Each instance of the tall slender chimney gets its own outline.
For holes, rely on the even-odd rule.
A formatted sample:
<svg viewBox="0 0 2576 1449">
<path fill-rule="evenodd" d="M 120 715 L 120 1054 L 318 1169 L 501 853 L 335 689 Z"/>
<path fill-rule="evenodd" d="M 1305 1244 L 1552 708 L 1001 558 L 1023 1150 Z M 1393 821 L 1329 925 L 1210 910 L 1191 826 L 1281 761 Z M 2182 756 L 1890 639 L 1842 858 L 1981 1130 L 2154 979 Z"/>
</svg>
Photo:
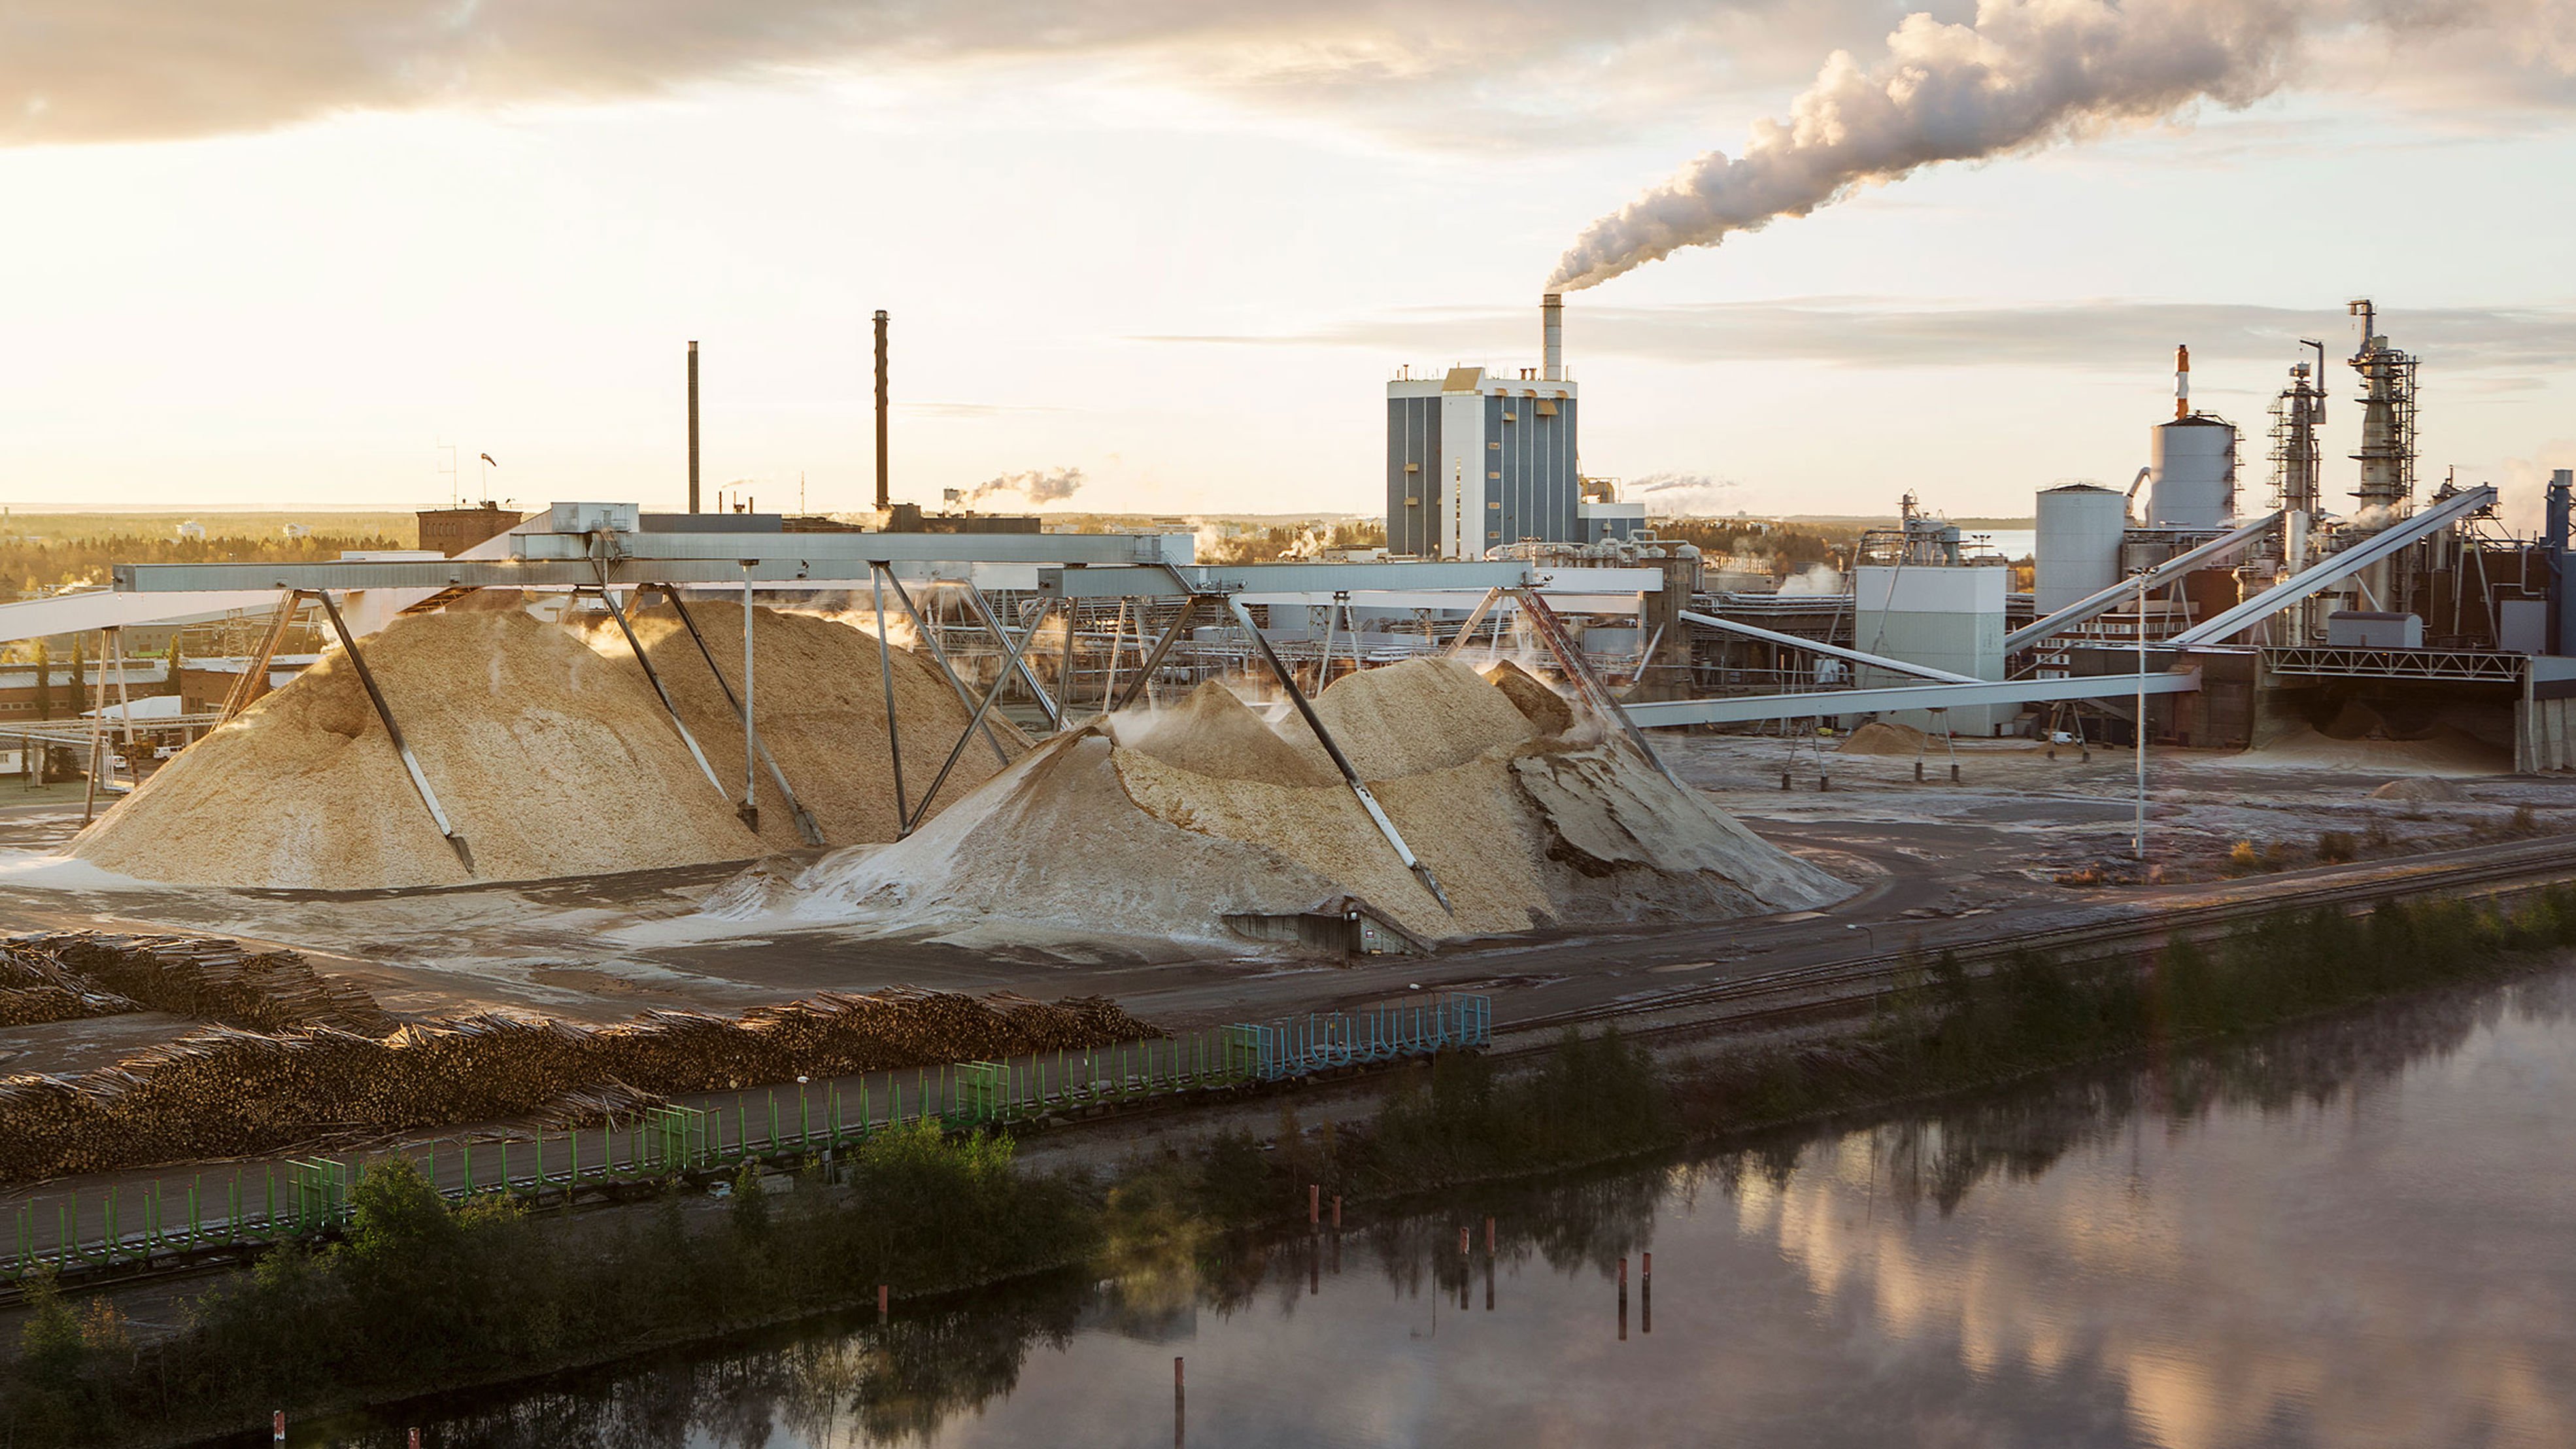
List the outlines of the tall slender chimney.
<svg viewBox="0 0 2576 1449">
<path fill-rule="evenodd" d="M 2189 379 L 2190 365 L 2187 345 L 2178 345 L 2176 359 L 2175 419 L 2181 420 L 2189 417 Z"/>
<path fill-rule="evenodd" d="M 699 421 L 699 370 L 698 341 L 692 340 L 687 343 L 687 449 L 688 483 L 687 510 L 691 515 L 700 512 L 700 444 Z"/>
<path fill-rule="evenodd" d="M 1564 381 L 1562 325 L 1563 302 L 1561 293 L 1550 292 L 1542 295 L 1543 336 L 1543 379 L 1550 381 Z"/>
<path fill-rule="evenodd" d="M 882 513 L 891 509 L 889 470 L 888 431 L 889 390 L 888 313 L 881 309 L 874 312 L 876 437 L 875 441 L 876 485 L 876 508 Z"/>
</svg>

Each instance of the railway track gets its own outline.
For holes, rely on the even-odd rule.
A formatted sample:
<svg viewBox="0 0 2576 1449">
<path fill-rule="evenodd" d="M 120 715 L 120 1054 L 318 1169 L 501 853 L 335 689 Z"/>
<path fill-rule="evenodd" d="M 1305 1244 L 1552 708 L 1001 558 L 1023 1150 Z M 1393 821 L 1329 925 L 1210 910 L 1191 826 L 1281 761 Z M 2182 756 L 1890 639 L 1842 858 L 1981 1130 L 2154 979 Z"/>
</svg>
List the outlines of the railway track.
<svg viewBox="0 0 2576 1449">
<path fill-rule="evenodd" d="M 2576 843 L 2553 838 L 2505 847 L 2484 846 L 2417 859 L 2396 872 L 2377 871 L 2355 881 L 2322 881 L 2309 888 L 2054 927 L 2013 930 L 2008 936 L 1942 942 L 1900 952 L 1871 952 L 1863 956 L 1639 994 L 1496 1024 L 1496 1056 L 1543 1050 L 1547 1039 L 1563 1027 L 1677 1011 L 1691 1012 L 1686 1021 L 1639 1023 L 1626 1034 L 1647 1037 L 1831 1009 L 1862 1001 L 1916 970 L 1926 951 L 1950 952 L 1971 968 L 2023 949 L 2106 948 L 2152 941 L 2178 932 L 2199 935 L 2291 906 L 2364 906 L 2396 896 L 2478 892 L 2481 888 L 2541 884 L 2576 878 Z M 1756 1003 L 1799 993 L 1826 993 L 1815 999 L 1724 1011 L 1734 1003 Z"/>
</svg>

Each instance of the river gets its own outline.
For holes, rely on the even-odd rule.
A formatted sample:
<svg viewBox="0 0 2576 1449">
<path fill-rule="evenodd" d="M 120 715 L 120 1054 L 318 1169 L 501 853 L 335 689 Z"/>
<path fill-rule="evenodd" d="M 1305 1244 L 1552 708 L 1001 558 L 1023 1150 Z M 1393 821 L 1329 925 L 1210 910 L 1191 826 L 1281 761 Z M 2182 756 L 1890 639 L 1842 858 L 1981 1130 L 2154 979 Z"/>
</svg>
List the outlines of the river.
<svg viewBox="0 0 2576 1449">
<path fill-rule="evenodd" d="M 1164 1445 L 1258 1446 L 1706 1444 L 1868 1446 L 2564 1445 L 2576 1442 L 2576 972 L 2415 1000 L 2221 1050 L 2040 1080 L 1978 1101 L 1886 1114 L 1622 1173 L 1462 1196 L 1328 1233 L 900 1311 L 886 1330 L 868 1313 L 567 1376 L 537 1387 L 454 1396 L 298 1432 L 295 1443 L 391 1449 L 417 1424 L 427 1445 L 561 1446 Z M 1175 1405 L 1173 1358 L 1185 1358 L 1185 1402 Z"/>
</svg>

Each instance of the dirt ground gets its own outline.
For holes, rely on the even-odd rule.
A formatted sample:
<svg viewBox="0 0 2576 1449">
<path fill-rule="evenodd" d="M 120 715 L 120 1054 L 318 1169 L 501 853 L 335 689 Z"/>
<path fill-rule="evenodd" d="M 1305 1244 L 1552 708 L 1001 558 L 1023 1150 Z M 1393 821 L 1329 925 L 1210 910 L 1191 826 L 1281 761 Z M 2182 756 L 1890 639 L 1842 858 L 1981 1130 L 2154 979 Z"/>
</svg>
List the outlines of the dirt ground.
<svg viewBox="0 0 2576 1449">
<path fill-rule="evenodd" d="M 1747 921 L 1531 934 L 1468 944 L 1432 959 L 1376 958 L 1351 969 L 1254 945 L 1223 953 L 1147 939 L 976 950 L 827 929 L 781 931 L 699 919 L 695 905 L 737 867 L 694 867 L 578 881 L 409 892 L 261 892 L 143 885 L 59 857 L 80 822 L 80 799 L 49 791 L 31 801 L 0 792 L 0 918 L 13 930 L 77 928 L 218 934 L 306 951 L 318 969 L 351 977 L 397 1015 L 503 1008 L 606 1023 L 661 1005 L 733 1010 L 817 993 L 907 984 L 939 989 L 1112 994 L 1146 1017 L 1180 1024 L 1318 1009 L 1378 998 L 1414 985 L 1615 996 L 1637 979 L 1767 956 L 1767 965 L 1846 948 L 1852 940 L 1811 912 Z M 2130 860 L 2137 785 L 2128 752 L 1986 741 L 1930 746 L 1918 784 L 1912 757 L 1834 753 L 1829 741 L 1664 733 L 1656 741 L 1675 770 L 1757 831 L 1865 889 L 1825 915 L 1852 925 L 1943 921 L 2008 911 L 2054 922 L 2102 909 L 2131 910 L 2178 887 L 2318 867 L 2331 835 L 2364 861 L 2576 828 L 2576 778 L 2495 776 L 2455 779 L 2457 802 L 2372 799 L 2395 774 L 2194 751 L 2152 751 L 2148 765 L 2148 860 Z M 190 1028 L 181 1018 L 144 1014 L 0 1030 L 0 1072 L 82 1070 Z"/>
</svg>

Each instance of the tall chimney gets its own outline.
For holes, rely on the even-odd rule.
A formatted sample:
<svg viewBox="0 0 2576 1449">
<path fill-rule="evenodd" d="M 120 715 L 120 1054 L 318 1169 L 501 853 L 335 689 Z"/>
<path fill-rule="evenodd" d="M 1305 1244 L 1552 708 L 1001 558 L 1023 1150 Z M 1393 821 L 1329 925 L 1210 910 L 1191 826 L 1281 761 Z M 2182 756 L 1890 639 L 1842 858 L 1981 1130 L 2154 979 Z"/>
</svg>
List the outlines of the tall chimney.
<svg viewBox="0 0 2576 1449">
<path fill-rule="evenodd" d="M 2181 420 L 2189 417 L 2189 377 L 2190 365 L 2187 345 L 2178 345 L 2176 359 L 2175 419 Z"/>
<path fill-rule="evenodd" d="M 1545 381 L 1564 381 L 1562 324 L 1563 302 L 1561 293 L 1549 292 L 1542 297 L 1543 336 L 1543 370 Z"/>
<path fill-rule="evenodd" d="M 874 312 L 876 435 L 876 508 L 882 513 L 891 509 L 888 446 L 889 372 L 888 339 L 888 313 L 881 309 Z"/>
<path fill-rule="evenodd" d="M 699 372 L 698 341 L 690 340 L 687 346 L 687 446 L 688 480 L 687 510 L 691 515 L 700 512 L 700 453 L 698 380 Z"/>
</svg>

